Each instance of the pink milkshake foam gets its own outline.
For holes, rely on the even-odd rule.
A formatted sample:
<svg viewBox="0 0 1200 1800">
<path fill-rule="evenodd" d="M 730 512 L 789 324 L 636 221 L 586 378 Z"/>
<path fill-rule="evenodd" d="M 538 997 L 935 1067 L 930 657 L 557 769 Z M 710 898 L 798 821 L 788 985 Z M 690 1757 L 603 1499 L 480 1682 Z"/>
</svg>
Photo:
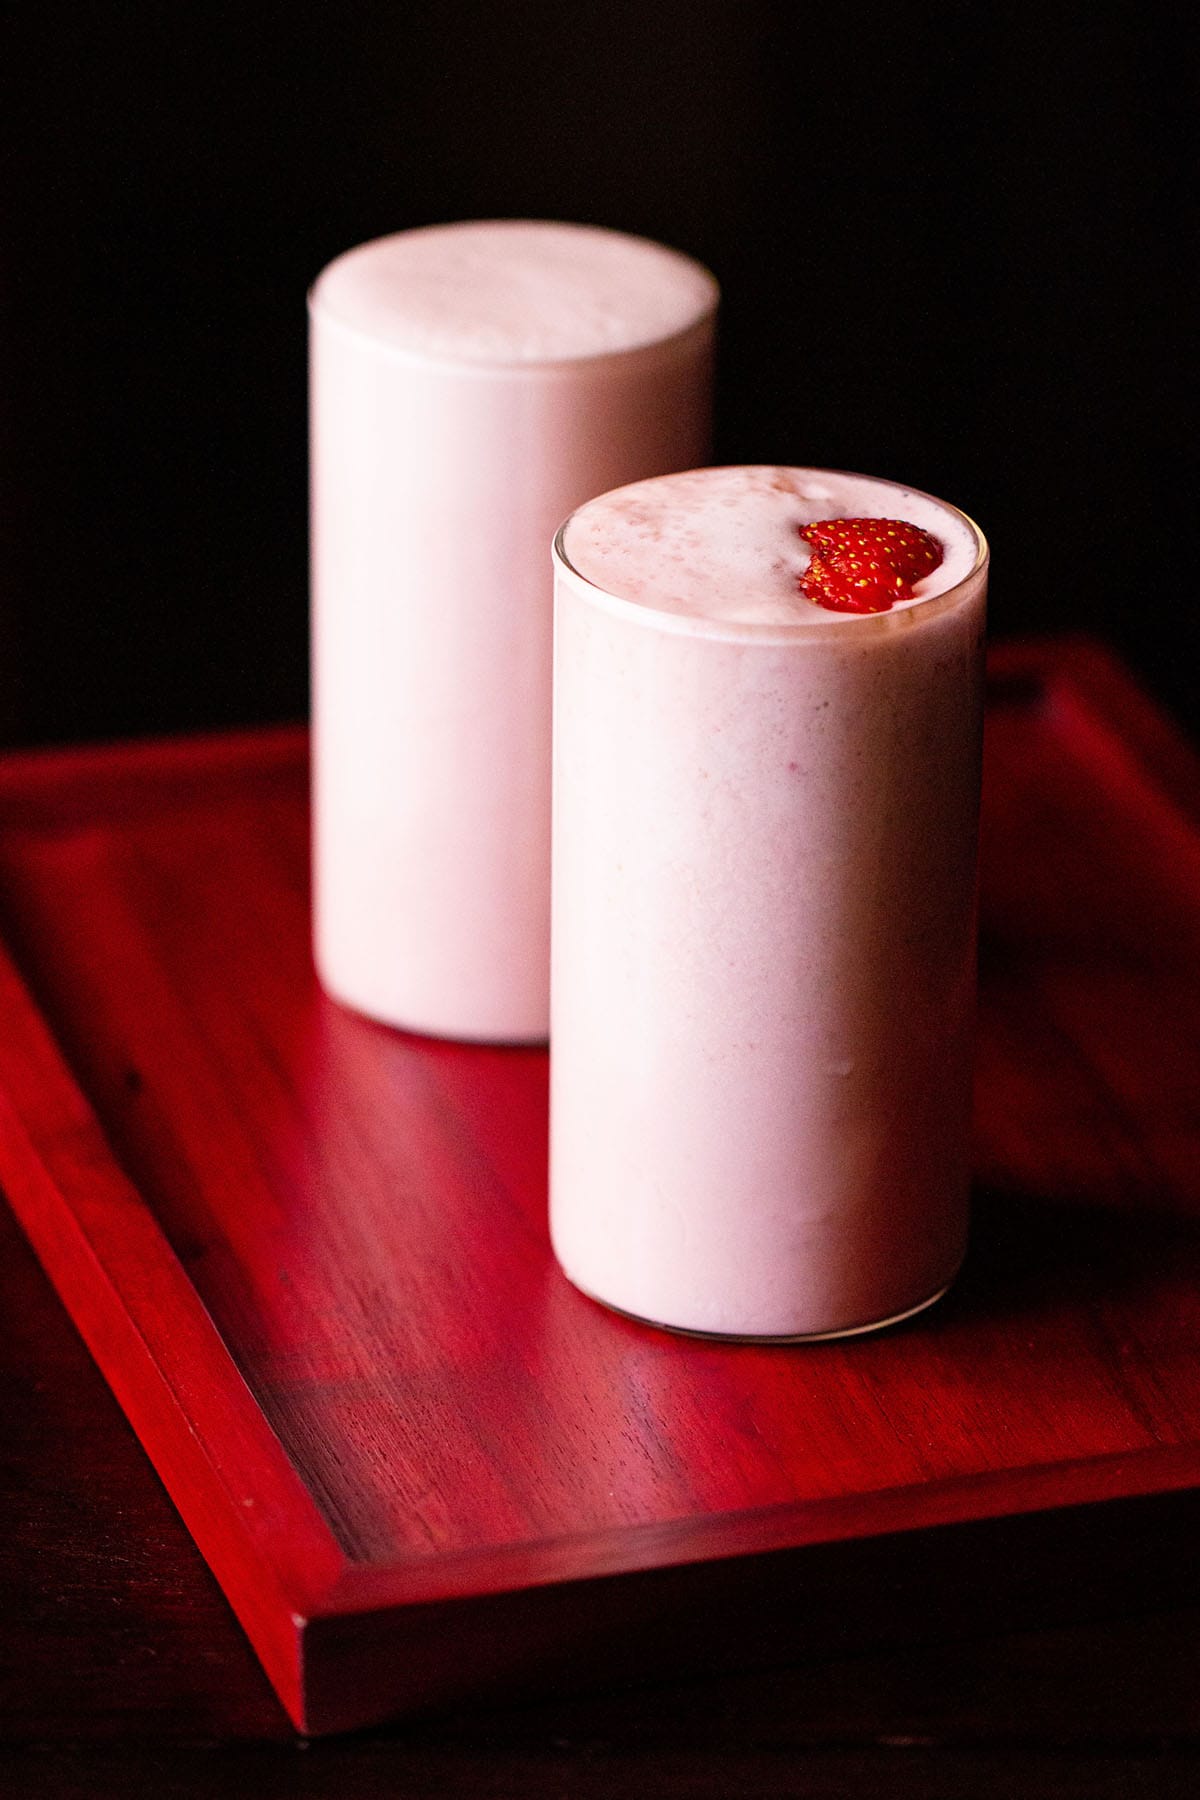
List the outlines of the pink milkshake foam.
<svg viewBox="0 0 1200 1800">
<path fill-rule="evenodd" d="M 852 629 L 857 614 L 834 613 L 805 597 L 798 584 L 813 555 L 799 528 L 819 520 L 843 518 L 902 518 L 928 532 L 943 547 L 940 566 L 916 585 L 913 599 L 898 601 L 895 610 L 912 608 L 955 587 L 970 575 L 979 557 L 979 534 L 964 515 L 917 490 L 847 473 L 764 466 L 690 470 L 650 484 L 638 483 L 604 496 L 574 515 L 563 534 L 564 555 L 578 573 L 613 596 L 655 610 L 720 624 L 810 627 L 837 623 Z"/>
<path fill-rule="evenodd" d="M 660 244 L 602 228 L 537 221 L 498 220 L 431 226 L 396 234 L 350 250 L 325 269 L 314 290 L 314 302 L 326 319 L 424 359 L 502 366 L 576 361 L 661 344 L 708 317 L 717 302 L 717 285 L 708 271 L 691 259 Z"/>
</svg>

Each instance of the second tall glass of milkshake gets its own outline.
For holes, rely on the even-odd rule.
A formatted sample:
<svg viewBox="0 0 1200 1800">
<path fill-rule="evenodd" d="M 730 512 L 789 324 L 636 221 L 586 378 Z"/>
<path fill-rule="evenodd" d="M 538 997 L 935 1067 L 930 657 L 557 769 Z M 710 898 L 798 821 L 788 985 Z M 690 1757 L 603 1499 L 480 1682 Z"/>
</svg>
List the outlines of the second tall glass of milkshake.
<svg viewBox="0 0 1200 1800">
<path fill-rule="evenodd" d="M 781 1339 L 842 1335 L 896 1321 L 932 1302 L 951 1282 L 964 1252 L 967 1214 L 986 544 L 963 513 L 908 488 L 827 471 L 756 468 L 699 471 L 636 484 L 582 506 L 556 539 L 555 759 L 552 1017 L 551 1228 L 556 1253 L 569 1278 L 593 1297 L 639 1318 L 689 1332 Z M 799 586 L 810 554 L 799 532 L 813 520 L 907 520 L 941 546 L 940 566 L 890 609 L 856 617 L 812 603 Z"/>
<path fill-rule="evenodd" d="M 478 1041 L 543 1041 L 548 1029 L 551 590 L 546 544 L 564 514 L 601 490 L 703 461 L 708 454 L 716 281 L 693 260 L 649 241 L 593 227 L 541 221 L 482 221 L 418 228 L 356 247 L 324 270 L 311 293 L 314 948 L 322 983 L 337 999 L 395 1027 Z"/>
</svg>

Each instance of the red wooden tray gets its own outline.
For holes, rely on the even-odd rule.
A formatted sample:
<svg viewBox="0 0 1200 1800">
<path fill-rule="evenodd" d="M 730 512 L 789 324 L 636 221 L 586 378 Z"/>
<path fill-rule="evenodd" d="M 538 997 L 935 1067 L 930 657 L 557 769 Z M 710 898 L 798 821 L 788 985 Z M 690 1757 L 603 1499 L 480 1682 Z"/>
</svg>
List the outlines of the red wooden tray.
<svg viewBox="0 0 1200 1800">
<path fill-rule="evenodd" d="M 780 1350 L 673 1339 L 598 1309 L 564 1283 L 549 1255 L 544 1223 L 546 1059 L 540 1051 L 467 1048 L 399 1034 L 347 1014 L 318 993 L 308 955 L 306 738 L 298 731 L 9 757 L 0 777 L 0 1181 L 299 1727 L 313 1732 L 362 1723 L 443 1694 L 483 1691 L 515 1670 L 530 1678 L 781 1650 L 787 1628 L 817 1649 L 851 1617 L 903 1631 L 958 1587 L 1044 1584 L 1047 1538 L 979 1534 L 988 1521 L 1070 1518 L 1052 1553 L 1086 1540 L 1094 1584 L 1121 1568 L 1137 1584 L 1144 1522 L 1112 1502 L 1187 1490 L 1200 1481 L 1200 768 L 1188 748 L 1104 652 L 1074 642 L 1006 648 L 993 657 L 986 773 L 976 1235 L 966 1272 L 949 1300 L 910 1326 L 879 1337 Z"/>
</svg>

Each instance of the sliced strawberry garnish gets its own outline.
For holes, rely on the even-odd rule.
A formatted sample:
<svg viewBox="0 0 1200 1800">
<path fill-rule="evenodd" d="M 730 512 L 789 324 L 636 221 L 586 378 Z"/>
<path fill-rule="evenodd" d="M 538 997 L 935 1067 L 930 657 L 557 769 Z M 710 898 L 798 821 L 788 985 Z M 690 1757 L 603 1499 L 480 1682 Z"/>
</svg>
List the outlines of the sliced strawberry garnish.
<svg viewBox="0 0 1200 1800">
<path fill-rule="evenodd" d="M 906 521 L 866 518 L 817 521 L 800 528 L 800 535 L 815 551 L 799 585 L 804 595 L 831 610 L 861 612 L 887 611 L 897 600 L 912 598 L 912 584 L 934 570 L 943 560 L 942 546 L 935 537 Z"/>
<path fill-rule="evenodd" d="M 814 556 L 800 582 L 807 597 L 830 610 L 867 613 L 889 610 L 897 598 L 903 597 L 903 584 L 883 562 L 856 556 Z"/>
<path fill-rule="evenodd" d="M 800 579 L 800 586 L 806 597 L 833 610 L 844 610 L 842 591 L 829 565 L 820 554 L 813 554 L 807 569 Z"/>
</svg>

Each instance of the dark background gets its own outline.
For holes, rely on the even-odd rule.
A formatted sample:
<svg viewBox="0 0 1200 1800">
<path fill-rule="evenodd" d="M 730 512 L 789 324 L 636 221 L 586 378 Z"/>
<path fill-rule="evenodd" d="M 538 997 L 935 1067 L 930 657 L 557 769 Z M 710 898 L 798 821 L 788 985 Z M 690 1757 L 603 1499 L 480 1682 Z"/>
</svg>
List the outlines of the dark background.
<svg viewBox="0 0 1200 1800">
<path fill-rule="evenodd" d="M 1196 700 L 1197 603 L 1181 457 L 1192 433 L 1182 388 L 1192 290 L 1182 268 L 1188 45 L 1167 12 L 1133 4 L 819 7 L 741 0 L 542 6 L 497 3 L 185 6 L 131 0 L 89 13 L 22 3 L 8 32 L 4 315 L 0 338 L 0 740 L 39 743 L 299 716 L 306 706 L 305 290 L 324 262 L 357 241 L 404 227 L 459 217 L 540 215 L 608 224 L 667 240 L 708 262 L 725 288 L 716 460 L 815 462 L 887 475 L 935 491 L 978 517 L 992 541 L 994 631 L 1099 630 L 1185 718 Z"/>
</svg>

